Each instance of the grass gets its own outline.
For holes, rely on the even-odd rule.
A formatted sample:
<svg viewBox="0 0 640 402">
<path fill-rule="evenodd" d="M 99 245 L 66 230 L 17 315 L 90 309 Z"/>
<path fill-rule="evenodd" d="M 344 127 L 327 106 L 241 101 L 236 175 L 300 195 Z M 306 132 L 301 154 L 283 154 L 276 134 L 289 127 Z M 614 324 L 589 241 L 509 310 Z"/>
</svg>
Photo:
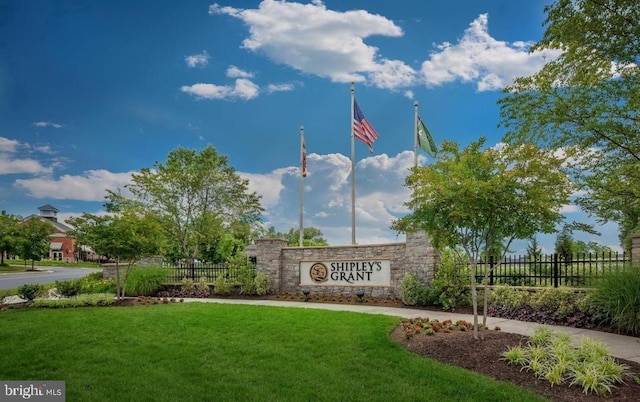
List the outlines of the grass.
<svg viewBox="0 0 640 402">
<path fill-rule="evenodd" d="M 0 313 L 0 380 L 62 380 L 66 382 L 67 401 L 239 401 L 344 401 L 434 400 L 445 401 L 540 401 L 544 399 L 512 384 L 497 382 L 484 376 L 413 355 L 391 341 L 388 334 L 401 320 L 395 317 L 305 309 L 295 309 L 198 303 L 176 304 L 128 308 L 114 307 L 12 310 Z"/>
<path fill-rule="evenodd" d="M 24 272 L 29 268 L 30 270 L 30 265 L 27 267 L 21 266 L 1 265 L 0 266 L 0 273 L 13 273 Z"/>
<path fill-rule="evenodd" d="M 35 266 L 59 267 L 70 268 L 97 268 L 101 267 L 96 263 L 92 262 L 67 262 L 51 260 L 42 260 L 33 262 Z M 5 259 L 5 264 L 12 267 L 17 266 L 23 267 L 25 269 L 31 269 L 31 260 L 26 260 Z M 0 268 L 7 268 L 1 266 Z"/>
</svg>

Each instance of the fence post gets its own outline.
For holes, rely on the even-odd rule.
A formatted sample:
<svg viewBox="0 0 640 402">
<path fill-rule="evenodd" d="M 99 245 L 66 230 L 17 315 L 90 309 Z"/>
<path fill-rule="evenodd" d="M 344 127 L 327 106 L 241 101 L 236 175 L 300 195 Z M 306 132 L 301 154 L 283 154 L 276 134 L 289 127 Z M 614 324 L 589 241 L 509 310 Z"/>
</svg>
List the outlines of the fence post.
<svg viewBox="0 0 640 402">
<path fill-rule="evenodd" d="M 190 262 L 190 267 L 191 279 L 195 281 L 195 265 L 193 261 Z"/>
<path fill-rule="evenodd" d="M 553 256 L 553 275 L 554 287 L 558 289 L 559 283 L 559 266 L 558 255 L 556 252 Z"/>
<path fill-rule="evenodd" d="M 495 263 L 495 259 L 493 255 L 491 255 L 489 259 L 490 280 L 490 286 L 494 285 L 494 272 L 493 267 Z"/>
</svg>

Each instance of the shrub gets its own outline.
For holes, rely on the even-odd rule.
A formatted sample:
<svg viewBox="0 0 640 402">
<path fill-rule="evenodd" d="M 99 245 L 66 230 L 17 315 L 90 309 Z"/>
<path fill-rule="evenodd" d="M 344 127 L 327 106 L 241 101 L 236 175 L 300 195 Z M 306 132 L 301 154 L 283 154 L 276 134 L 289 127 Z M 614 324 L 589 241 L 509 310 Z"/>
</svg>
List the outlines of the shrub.
<svg viewBox="0 0 640 402">
<path fill-rule="evenodd" d="M 553 385 L 570 381 L 570 385 L 580 385 L 586 394 L 594 392 L 600 395 L 610 392 L 613 386 L 618 383 L 622 383 L 623 374 L 629 367 L 617 363 L 608 355 L 609 351 L 604 344 L 585 336 L 577 348 L 572 346 L 568 335 L 559 333 L 543 326 L 536 329 L 526 348 L 518 347 L 510 348 L 502 354 L 502 358 L 510 364 L 518 365 L 528 371 L 532 371 L 535 376 L 540 379 L 545 379 Z"/>
<path fill-rule="evenodd" d="M 116 290 L 116 285 L 114 280 L 103 279 L 102 272 L 96 272 L 88 275 L 81 279 L 81 290 L 79 293 L 83 294 L 106 293 L 111 293 L 115 294 Z"/>
<path fill-rule="evenodd" d="M 269 280 L 267 275 L 263 273 L 257 273 L 255 278 L 254 280 L 255 284 L 256 294 L 260 296 L 265 295 L 268 293 L 269 287 Z"/>
<path fill-rule="evenodd" d="M 195 286 L 196 290 L 204 290 L 208 291 L 210 290 L 209 287 L 207 280 L 208 279 L 204 276 L 202 276 L 198 279 L 198 283 Z"/>
<path fill-rule="evenodd" d="M 251 263 L 246 255 L 242 253 L 239 253 L 229 259 L 228 263 L 230 271 L 235 272 L 237 281 L 240 286 L 240 294 L 246 294 L 251 295 L 256 294 L 256 286 L 255 282 L 256 272 L 255 268 Z"/>
<path fill-rule="evenodd" d="M 186 291 L 191 291 L 195 289 L 194 283 L 193 279 L 192 279 L 185 277 L 184 277 L 181 282 L 181 290 Z"/>
<path fill-rule="evenodd" d="M 599 281 L 595 282 L 595 291 L 593 301 L 606 312 L 614 324 L 621 330 L 635 336 L 640 335 L 640 267 L 634 266 L 616 271 L 612 271 L 608 273 Z"/>
<path fill-rule="evenodd" d="M 505 286 L 495 286 L 489 293 L 488 299 L 489 301 L 489 305 L 492 305 L 515 308 L 521 308 L 527 305 L 531 296 L 528 291 L 515 289 Z"/>
<path fill-rule="evenodd" d="M 167 270 L 160 267 L 134 267 L 131 271 L 127 280 L 126 289 L 126 294 L 137 296 L 149 296 L 154 295 L 157 291 L 161 289 L 162 285 L 166 280 L 167 276 Z"/>
<path fill-rule="evenodd" d="M 227 295 L 231 294 L 231 293 L 233 286 L 223 275 L 219 275 L 216 279 L 214 283 L 214 291 L 216 294 L 223 295 Z"/>
<path fill-rule="evenodd" d="M 100 271 L 95 271 L 97 272 L 93 272 L 84 277 L 83 279 L 87 281 L 102 281 L 103 279 L 103 273 Z"/>
<path fill-rule="evenodd" d="M 426 293 L 426 286 L 419 280 L 415 274 L 409 273 L 404 276 L 401 285 L 400 290 L 400 294 L 402 302 L 406 305 L 415 305 L 420 304 L 422 295 Z"/>
<path fill-rule="evenodd" d="M 110 293 L 96 294 L 83 294 L 63 299 L 39 299 L 35 300 L 33 305 L 36 307 L 59 308 L 92 306 L 105 306 L 113 304 L 114 300 L 114 294 Z"/>
<path fill-rule="evenodd" d="M 573 290 L 565 288 L 548 288 L 534 293 L 531 297 L 530 304 L 534 309 L 544 311 L 553 312 L 556 317 L 560 320 L 564 320 L 569 316 L 575 313 L 577 309 L 576 294 Z"/>
<path fill-rule="evenodd" d="M 61 296 L 68 297 L 74 296 L 81 293 L 82 287 L 82 281 L 78 279 L 74 280 L 62 281 L 55 281 L 55 286 L 58 292 Z"/>
<path fill-rule="evenodd" d="M 432 283 L 434 291 L 438 296 L 437 303 L 441 305 L 445 310 L 452 310 L 457 307 L 470 305 L 471 294 L 470 289 L 470 269 L 466 261 L 462 258 L 454 250 L 446 249 L 441 253 L 441 260 Z"/>
<path fill-rule="evenodd" d="M 24 284 L 18 287 L 18 295 L 22 298 L 30 301 L 35 299 L 37 295 L 43 288 L 41 285 L 37 284 Z"/>
</svg>

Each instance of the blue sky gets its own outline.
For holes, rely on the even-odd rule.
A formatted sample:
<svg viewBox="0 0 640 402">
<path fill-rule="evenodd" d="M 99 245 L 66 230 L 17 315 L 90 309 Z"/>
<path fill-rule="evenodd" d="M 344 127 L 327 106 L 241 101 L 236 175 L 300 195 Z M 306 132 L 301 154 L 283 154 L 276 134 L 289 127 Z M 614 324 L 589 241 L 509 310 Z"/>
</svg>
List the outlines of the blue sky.
<svg viewBox="0 0 640 402">
<path fill-rule="evenodd" d="M 180 146 L 197 150 L 212 144 L 262 197 L 265 224 L 283 232 L 298 226 L 299 127 L 303 124 L 307 143 L 309 176 L 305 180 L 305 225 L 319 227 L 331 244 L 350 244 L 350 82 L 355 80 L 355 96 L 362 111 L 380 134 L 371 155 L 365 144 L 356 143 L 356 202 L 357 242 L 362 244 L 401 241 L 405 238 L 388 229 L 391 220 L 408 212 L 403 205 L 410 195 L 402 183 L 413 162 L 413 101 L 419 101 L 419 113 L 438 143 L 447 138 L 464 146 L 484 135 L 489 146 L 499 143 L 505 130 L 498 127 L 500 90 L 516 76 L 530 75 L 556 54 L 528 54 L 528 47 L 542 37 L 545 1 L 461 0 L 441 2 L 417 0 L 305 1 L 201 1 L 171 2 L 144 0 L 120 1 L 5 0 L 0 6 L 0 210 L 24 216 L 37 212 L 38 205 L 54 204 L 62 219 L 85 212 L 100 213 L 106 189 L 124 188 L 132 173 L 166 159 L 168 152 Z M 617 227 L 611 224 L 600 227 L 600 237 L 576 233 L 574 238 L 618 247 Z M 568 220 L 593 221 L 573 205 L 563 208 Z M 555 236 L 539 237 L 545 250 L 552 253 Z M 524 252 L 526 242 L 514 246 L 514 252 Z M 432 162 L 422 153 L 420 164 Z"/>
</svg>

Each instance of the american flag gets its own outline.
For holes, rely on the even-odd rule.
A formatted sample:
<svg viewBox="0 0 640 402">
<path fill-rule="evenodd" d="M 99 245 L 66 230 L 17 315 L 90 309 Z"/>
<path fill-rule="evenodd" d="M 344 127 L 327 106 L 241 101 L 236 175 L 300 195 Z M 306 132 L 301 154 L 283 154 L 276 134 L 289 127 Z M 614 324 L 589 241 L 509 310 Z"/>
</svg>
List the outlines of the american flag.
<svg viewBox="0 0 640 402">
<path fill-rule="evenodd" d="M 353 118 L 354 130 L 354 136 L 358 139 L 363 142 L 368 146 L 371 153 L 373 153 L 372 143 L 379 137 L 377 132 L 366 118 L 358 106 L 354 98 L 354 114 Z"/>
<path fill-rule="evenodd" d="M 302 151 L 302 162 L 301 160 L 302 168 L 302 178 L 307 177 L 308 172 L 307 169 L 306 145 L 306 140 L 305 142 L 304 136 L 302 136 L 302 145 L 301 143 Z"/>
</svg>

